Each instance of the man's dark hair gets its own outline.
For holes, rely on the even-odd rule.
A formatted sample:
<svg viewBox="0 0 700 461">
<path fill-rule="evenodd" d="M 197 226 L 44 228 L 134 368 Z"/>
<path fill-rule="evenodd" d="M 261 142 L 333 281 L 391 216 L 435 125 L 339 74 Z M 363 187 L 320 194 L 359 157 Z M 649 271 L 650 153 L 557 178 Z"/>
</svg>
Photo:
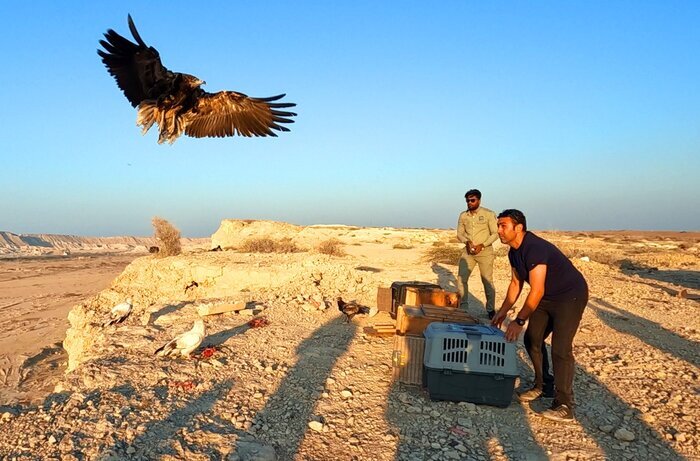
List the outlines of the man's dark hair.
<svg viewBox="0 0 700 461">
<path fill-rule="evenodd" d="M 497 217 L 498 219 L 508 217 L 514 222 L 514 226 L 518 224 L 522 224 L 523 228 L 523 232 L 527 231 L 527 227 L 525 215 L 520 211 L 516 209 L 506 209 L 501 212 Z"/>
<path fill-rule="evenodd" d="M 470 189 L 472 190 L 468 190 L 465 194 L 465 199 L 469 197 L 470 196 L 476 196 L 480 201 L 482 195 L 480 191 L 477 189 Z"/>
</svg>

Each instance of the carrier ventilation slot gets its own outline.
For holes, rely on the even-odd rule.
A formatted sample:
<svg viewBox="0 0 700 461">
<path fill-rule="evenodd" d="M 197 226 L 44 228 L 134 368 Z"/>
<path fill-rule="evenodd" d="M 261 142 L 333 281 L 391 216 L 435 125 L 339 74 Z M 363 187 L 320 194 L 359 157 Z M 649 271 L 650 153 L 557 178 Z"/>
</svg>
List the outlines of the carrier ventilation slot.
<svg viewBox="0 0 700 461">
<path fill-rule="evenodd" d="M 460 364 L 467 363 L 467 350 L 468 340 L 461 338 L 451 338 L 447 337 L 443 339 L 443 351 L 442 358 L 443 362 L 460 363 Z"/>
<path fill-rule="evenodd" d="M 486 341 L 482 339 L 480 343 L 480 355 L 479 361 L 480 365 L 499 367 L 505 367 L 505 353 L 506 343 L 502 342 L 498 342 Z"/>
</svg>

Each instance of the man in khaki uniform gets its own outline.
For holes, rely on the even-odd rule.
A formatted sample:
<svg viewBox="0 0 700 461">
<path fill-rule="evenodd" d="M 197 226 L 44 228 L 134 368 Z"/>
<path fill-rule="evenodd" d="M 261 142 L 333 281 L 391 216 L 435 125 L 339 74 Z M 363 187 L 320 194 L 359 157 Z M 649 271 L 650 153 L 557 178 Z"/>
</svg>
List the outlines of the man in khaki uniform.
<svg viewBox="0 0 700 461">
<path fill-rule="evenodd" d="M 495 288 L 493 282 L 493 271 L 494 253 L 492 245 L 498 238 L 497 222 L 495 213 L 491 210 L 480 206 L 481 192 L 476 189 L 471 189 L 465 195 L 468 209 L 460 214 L 457 227 L 457 236 L 459 241 L 465 244 L 465 249 L 459 261 L 458 278 L 458 289 L 461 296 L 461 308 L 466 310 L 468 306 L 468 280 L 474 268 L 478 265 L 486 297 L 486 308 L 489 318 L 493 318 L 495 311 Z"/>
</svg>

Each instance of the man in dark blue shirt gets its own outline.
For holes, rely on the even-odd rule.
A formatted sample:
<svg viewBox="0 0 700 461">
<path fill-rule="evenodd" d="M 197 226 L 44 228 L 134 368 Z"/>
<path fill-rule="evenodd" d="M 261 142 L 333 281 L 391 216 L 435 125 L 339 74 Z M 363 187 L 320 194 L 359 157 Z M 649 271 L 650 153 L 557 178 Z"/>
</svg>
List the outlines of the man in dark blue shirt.
<svg viewBox="0 0 700 461">
<path fill-rule="evenodd" d="M 524 338 L 525 347 L 532 361 L 535 374 L 535 382 L 533 388 L 518 395 L 521 401 L 529 401 L 542 397 L 554 397 L 551 408 L 540 414 L 546 418 L 557 421 L 573 421 L 573 382 L 575 367 L 572 343 L 588 300 L 588 286 L 583 276 L 557 247 L 527 230 L 525 215 L 518 210 L 508 209 L 498 215 L 498 231 L 501 242 L 511 246 L 508 255 L 512 270 L 512 277 L 505 299 L 491 323 L 499 327 L 518 298 L 526 281 L 530 286 L 530 291 L 515 319 L 508 326 L 505 333 L 507 341 L 516 341 L 525 323 L 529 322 Z M 544 340 L 552 333 L 552 354 L 553 378 L 549 372 L 549 364 Z"/>
</svg>

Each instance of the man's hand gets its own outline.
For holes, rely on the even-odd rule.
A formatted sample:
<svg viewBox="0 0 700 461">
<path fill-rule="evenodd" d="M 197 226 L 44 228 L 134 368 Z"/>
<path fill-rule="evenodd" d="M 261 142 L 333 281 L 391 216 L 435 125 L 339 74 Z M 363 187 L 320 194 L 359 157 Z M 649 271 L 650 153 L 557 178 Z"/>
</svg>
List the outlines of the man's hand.
<svg viewBox="0 0 700 461">
<path fill-rule="evenodd" d="M 505 335 L 505 339 L 509 342 L 513 342 L 517 340 L 523 328 L 523 326 L 518 325 L 515 321 L 511 321 L 506 330 Z"/>
<path fill-rule="evenodd" d="M 483 244 L 479 244 L 473 247 L 473 254 L 478 254 L 483 250 L 484 246 Z"/>
<path fill-rule="evenodd" d="M 491 321 L 491 325 L 495 326 L 500 328 L 502 323 L 505 319 L 507 314 L 507 310 L 500 309 L 496 314 Z"/>
</svg>

